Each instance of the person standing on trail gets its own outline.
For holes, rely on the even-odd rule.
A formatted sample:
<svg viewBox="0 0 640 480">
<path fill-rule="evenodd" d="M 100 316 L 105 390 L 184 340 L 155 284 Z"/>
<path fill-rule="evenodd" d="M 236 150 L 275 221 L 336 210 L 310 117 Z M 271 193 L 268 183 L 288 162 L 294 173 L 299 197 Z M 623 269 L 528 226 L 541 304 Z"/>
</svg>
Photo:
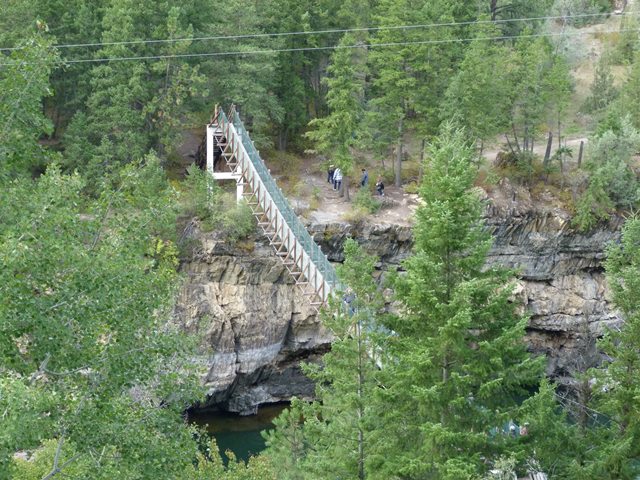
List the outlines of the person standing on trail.
<svg viewBox="0 0 640 480">
<path fill-rule="evenodd" d="M 340 191 L 343 176 L 340 168 L 336 168 L 334 172 L 333 178 L 334 182 L 334 190 Z"/>
<path fill-rule="evenodd" d="M 384 196 L 384 186 L 383 181 L 381 176 L 379 176 L 376 185 L 376 190 L 379 196 Z"/>
<path fill-rule="evenodd" d="M 367 187 L 369 178 L 367 170 L 364 168 L 362 168 L 362 172 L 361 181 L 360 183 L 361 187 Z"/>
<path fill-rule="evenodd" d="M 335 167 L 334 165 L 330 165 L 327 171 L 328 177 L 328 183 L 333 184 L 334 182 L 334 178 Z"/>
</svg>

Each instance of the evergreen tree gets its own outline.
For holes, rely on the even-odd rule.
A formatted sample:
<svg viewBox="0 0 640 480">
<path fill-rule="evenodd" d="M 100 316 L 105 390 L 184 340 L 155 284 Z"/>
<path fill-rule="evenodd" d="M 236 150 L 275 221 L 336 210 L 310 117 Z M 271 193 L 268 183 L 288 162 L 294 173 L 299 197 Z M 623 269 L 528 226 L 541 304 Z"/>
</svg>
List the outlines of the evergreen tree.
<svg viewBox="0 0 640 480">
<path fill-rule="evenodd" d="M 282 114 L 276 123 L 277 131 L 277 149 L 286 150 L 291 144 L 295 148 L 299 140 L 299 136 L 311 119 L 324 113 L 322 79 L 327 60 L 327 52 L 320 51 L 302 51 L 298 49 L 319 47 L 336 44 L 334 36 L 311 34 L 284 36 L 278 44 L 279 48 L 291 50 L 277 53 L 274 92 L 282 109 Z M 330 29 L 335 26 L 335 13 L 338 9 L 335 0 L 274 0 L 268 3 L 270 8 L 262 8 L 268 19 L 264 29 L 279 32 L 309 32 Z"/>
<path fill-rule="evenodd" d="M 453 118 L 466 127 L 473 137 L 482 143 L 501 132 L 505 131 L 508 126 L 508 111 L 511 94 L 509 90 L 508 65 L 510 58 L 510 52 L 508 48 L 495 42 L 485 40 L 486 37 L 498 36 L 499 32 L 495 26 L 483 28 L 477 35 L 478 39 L 470 44 L 461 63 L 459 70 L 449 85 L 446 92 L 446 101 L 443 107 L 443 118 Z"/>
<path fill-rule="evenodd" d="M 584 107 L 587 112 L 596 112 L 605 108 L 617 97 L 618 91 L 615 86 L 610 64 L 607 58 L 603 56 L 598 60 L 594 73 L 594 79 L 591 88 L 590 96 L 585 101 Z"/>
<path fill-rule="evenodd" d="M 640 301 L 637 294 L 640 284 L 640 220 L 632 216 L 623 227 L 621 243 L 609 248 L 605 266 L 613 293 L 613 301 L 623 314 L 624 324 L 618 329 L 610 329 L 599 345 L 608 361 L 597 373 L 595 408 L 591 411 L 600 412 L 601 418 L 593 426 L 594 432 L 590 439 L 595 447 L 588 450 L 586 457 L 576 469 L 575 478 L 596 479 L 636 479 L 640 473 L 640 399 L 638 395 L 640 384 L 637 372 L 640 367 Z"/>
<path fill-rule="evenodd" d="M 341 280 L 349 286 L 343 299 L 334 303 L 325 311 L 324 320 L 335 336 L 331 351 L 324 356 L 322 366 L 307 365 L 305 371 L 316 383 L 316 401 L 309 405 L 295 403 L 294 408 L 279 420 L 277 431 L 268 435 L 269 454 L 273 456 L 272 463 L 286 462 L 288 479 L 376 478 L 371 459 L 374 458 L 372 444 L 381 441 L 381 432 L 376 432 L 379 409 L 375 406 L 378 377 L 384 354 L 380 344 L 386 334 L 380 330 L 378 315 L 383 303 L 372 276 L 375 259 L 364 253 L 354 240 L 348 240 L 345 246 L 345 263 L 340 269 Z"/>
<path fill-rule="evenodd" d="M 58 44 L 92 44 L 100 41 L 102 34 L 102 20 L 109 2 L 105 0 L 28 0 L 32 3 L 33 15 L 47 23 Z M 69 63 L 53 72 L 51 80 L 55 95 L 48 99 L 46 103 L 47 112 L 54 125 L 53 137 L 57 142 L 76 112 L 84 108 L 91 90 L 91 71 L 95 65 L 91 63 Z M 92 57 L 97 47 L 75 47 L 61 49 L 60 54 L 63 60 L 73 60 Z"/>
<path fill-rule="evenodd" d="M 411 119 L 424 135 L 432 135 L 436 133 L 439 122 L 439 111 L 444 94 L 460 55 L 460 48 L 456 44 L 436 43 L 444 40 L 455 38 L 456 32 L 451 29 L 386 29 L 382 28 L 371 39 L 372 49 L 370 55 L 372 79 L 367 123 L 372 137 L 381 136 L 389 144 L 395 144 L 395 185 L 400 186 L 402 182 L 402 162 L 406 130 L 411 126 Z M 455 21 L 456 3 L 445 0 L 430 1 L 418 0 L 382 0 L 376 4 L 373 18 L 381 27 L 449 22 Z M 403 44 L 407 42 L 427 42 L 433 40 L 438 42 L 430 45 Z M 400 44 L 388 47 L 384 44 Z"/>
<path fill-rule="evenodd" d="M 44 169 L 44 165 L 50 156 L 38 143 L 41 136 L 51 134 L 53 129 L 52 122 L 42 113 L 42 99 L 52 94 L 49 77 L 59 61 L 58 53 L 51 47 L 51 40 L 45 34 L 46 25 L 42 25 L 41 30 L 20 44 L 18 49 L 5 56 L 0 61 L 6 64 L 0 70 L 0 177 L 39 173 Z"/>
<path fill-rule="evenodd" d="M 595 137 L 590 143 L 589 150 L 589 157 L 586 167 L 590 174 L 587 188 L 579 200 L 576 207 L 577 213 L 573 221 L 578 228 L 585 230 L 592 228 L 600 221 L 607 219 L 612 211 L 619 208 L 630 209 L 634 207 L 640 199 L 640 192 L 637 179 L 632 168 L 633 155 L 640 147 L 640 132 L 632 126 L 631 119 L 627 116 L 622 118 L 616 118 L 610 128 Z"/>
<path fill-rule="evenodd" d="M 511 59 L 512 67 L 511 72 L 511 106 L 510 113 L 512 141 L 510 144 L 512 152 L 522 156 L 531 150 L 536 135 L 545 115 L 549 98 L 548 91 L 545 87 L 545 80 L 550 68 L 553 64 L 550 44 L 543 38 L 534 40 L 523 38 L 518 40 Z"/>
<path fill-rule="evenodd" d="M 209 110 L 214 102 L 227 109 L 230 104 L 235 104 L 251 134 L 252 139 L 258 149 L 272 147 L 274 139 L 274 126 L 282 120 L 284 113 L 280 99 L 274 94 L 277 84 L 277 58 L 275 54 L 238 55 L 213 57 L 200 62 L 202 71 L 206 76 L 209 95 L 200 109 Z M 204 10 L 211 10 L 209 21 L 204 26 L 204 36 L 233 36 L 241 32 L 248 35 L 266 33 L 269 23 L 267 12 L 272 8 L 274 1 L 252 2 L 233 0 L 217 4 L 215 10 L 207 6 Z M 192 51 L 205 54 L 213 50 L 220 51 L 257 52 L 280 48 L 279 38 L 259 37 L 249 38 L 211 41 L 194 43 Z"/>
<path fill-rule="evenodd" d="M 66 162 L 69 167 L 85 172 L 91 188 L 95 191 L 105 174 L 142 157 L 152 148 L 164 159 L 171 148 L 176 148 L 181 134 L 176 132 L 182 124 L 185 102 L 190 97 L 199 94 L 204 80 L 196 68 L 175 59 L 163 58 L 129 62 L 116 60 L 98 63 L 91 71 L 91 92 L 88 98 L 86 111 L 76 114 L 66 134 Z M 103 20 L 103 41 L 107 43 L 95 54 L 98 59 L 178 54 L 184 53 L 190 44 L 189 40 L 178 42 L 163 42 L 159 48 L 153 44 L 122 44 L 122 39 L 137 40 L 192 37 L 192 27 L 185 24 L 186 19 L 181 9 L 163 4 L 160 10 L 155 2 L 142 3 L 131 0 L 114 0 L 106 11 Z M 149 18 L 149 11 L 155 11 L 154 16 Z"/>
<path fill-rule="evenodd" d="M 331 58 L 331 63 L 328 69 L 329 76 L 324 79 L 328 89 L 326 98 L 329 111 L 328 116 L 310 121 L 310 127 L 314 128 L 306 135 L 315 142 L 318 150 L 328 155 L 333 163 L 343 171 L 343 187 L 344 195 L 349 201 L 349 177 L 353 172 L 354 159 L 352 149 L 356 143 L 364 105 L 364 87 L 366 52 L 363 42 L 362 49 L 340 48 L 336 49 Z M 363 40 L 352 34 L 345 34 L 338 47 L 353 45 Z"/>
<path fill-rule="evenodd" d="M 512 272 L 495 267 L 485 268 L 485 259 L 492 240 L 482 221 L 482 205 L 473 187 L 474 171 L 472 165 L 473 151 L 459 131 L 446 124 L 440 136 L 432 143 L 427 170 L 420 194 L 424 204 L 417 212 L 414 253 L 405 263 L 406 275 L 399 277 L 395 283 L 397 297 L 402 306 L 400 314 L 388 324 L 398 336 L 393 339 L 391 355 L 397 359 L 385 369 L 385 388 L 381 393 L 387 405 L 393 405 L 384 418 L 384 429 L 388 441 L 386 459 L 380 451 L 383 472 L 390 478 L 475 478 L 502 454 L 517 450 L 517 440 L 495 433 L 508 421 L 521 421 L 519 398 L 528 396 L 527 389 L 537 384 L 542 374 L 542 359 L 532 360 L 526 351 L 523 339 L 526 321 L 510 298 L 513 280 Z"/>
<path fill-rule="evenodd" d="M 634 126 L 640 130 L 640 55 L 636 55 L 634 63 L 632 64 L 628 79 L 623 86 L 618 101 L 613 102 L 612 107 L 613 113 L 619 116 L 629 115 Z"/>
<path fill-rule="evenodd" d="M 327 71 L 328 75 L 322 81 L 327 86 L 326 101 L 329 112 L 327 116 L 312 120 L 308 125 L 313 128 L 305 135 L 314 141 L 319 150 L 330 157 L 330 161 L 342 170 L 343 175 L 342 194 L 350 201 L 349 185 L 354 166 L 353 147 L 359 142 L 364 109 L 368 53 L 366 47 L 368 31 L 344 34 L 332 56 Z M 353 28 L 365 28 L 368 24 L 370 15 L 369 0 L 348 0 L 341 5 L 338 14 L 341 22 Z M 358 44 L 362 48 L 348 48 Z"/>
</svg>

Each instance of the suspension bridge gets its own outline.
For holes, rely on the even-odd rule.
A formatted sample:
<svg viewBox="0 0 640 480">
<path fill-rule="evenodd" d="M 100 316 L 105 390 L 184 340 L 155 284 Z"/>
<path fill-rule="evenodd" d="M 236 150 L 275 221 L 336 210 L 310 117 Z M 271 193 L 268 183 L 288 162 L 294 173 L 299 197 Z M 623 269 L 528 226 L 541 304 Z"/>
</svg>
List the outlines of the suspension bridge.
<svg viewBox="0 0 640 480">
<path fill-rule="evenodd" d="M 206 149 L 206 168 L 215 180 L 234 180 L 236 184 L 236 193 L 238 200 L 244 199 L 256 218 L 258 225 L 295 282 L 317 312 L 325 304 L 332 292 L 339 288 L 338 278 L 334 268 L 296 215 L 256 149 L 234 106 L 232 106 L 227 114 L 217 106 L 214 115 L 207 127 L 204 147 L 201 151 Z"/>
</svg>

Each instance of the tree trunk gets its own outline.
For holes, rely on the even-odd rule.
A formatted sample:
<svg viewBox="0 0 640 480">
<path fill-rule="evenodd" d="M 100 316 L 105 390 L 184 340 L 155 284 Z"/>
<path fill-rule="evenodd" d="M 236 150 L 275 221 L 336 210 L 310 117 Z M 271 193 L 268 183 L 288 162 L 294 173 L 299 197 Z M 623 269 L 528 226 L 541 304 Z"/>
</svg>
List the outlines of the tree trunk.
<svg viewBox="0 0 640 480">
<path fill-rule="evenodd" d="M 402 182 L 401 178 L 401 174 L 402 164 L 401 166 L 402 158 L 403 134 L 403 116 L 399 119 L 398 128 L 398 133 L 397 152 L 395 174 L 395 187 L 401 187 Z"/>
<path fill-rule="evenodd" d="M 491 20 L 494 21 L 496 20 L 497 16 L 497 6 L 498 0 L 490 0 L 490 8 Z"/>
<path fill-rule="evenodd" d="M 278 137 L 278 150 L 281 151 L 285 151 L 287 147 L 287 133 L 286 129 L 284 129 L 279 132 Z"/>
<path fill-rule="evenodd" d="M 347 175 L 343 175 L 343 176 L 340 195 L 345 198 L 346 201 L 350 201 L 349 182 L 349 178 Z"/>
<path fill-rule="evenodd" d="M 559 116 L 558 119 L 558 147 L 560 147 L 562 146 L 561 127 L 561 122 Z M 566 141 L 565 144 L 566 146 Z"/>
<path fill-rule="evenodd" d="M 515 151 L 512 144 L 507 134 L 505 132 L 505 138 L 509 147 L 510 150 L 513 155 L 516 155 L 517 153 L 516 149 Z"/>
<path fill-rule="evenodd" d="M 365 462 L 364 441 L 364 433 L 362 428 L 362 424 L 364 416 L 364 410 L 363 406 L 364 402 L 364 382 L 365 384 L 363 358 L 366 353 L 363 343 L 362 334 L 362 329 L 359 320 L 356 325 L 358 342 L 358 386 L 357 390 L 358 398 L 358 408 L 357 410 L 358 420 L 358 476 L 359 480 L 365 480 L 365 471 L 364 466 Z"/>
<path fill-rule="evenodd" d="M 420 185 L 422 181 L 422 179 L 424 172 L 424 163 L 425 149 L 426 139 L 423 138 L 421 143 L 420 158 L 420 163 L 418 181 L 418 185 Z"/>
<path fill-rule="evenodd" d="M 543 163 L 544 168 L 547 169 L 550 158 L 550 154 L 552 146 L 553 139 L 553 135 L 551 131 L 548 132 L 548 137 L 547 146 L 545 152 Z"/>
<path fill-rule="evenodd" d="M 512 122 L 512 130 L 514 137 L 514 141 L 516 146 L 517 152 L 513 152 L 515 153 L 520 153 L 521 150 L 520 149 L 519 140 L 517 136 L 517 132 L 516 131 L 515 126 Z M 513 151 L 513 149 L 511 150 Z"/>
<path fill-rule="evenodd" d="M 581 166 L 583 154 L 584 145 L 584 141 L 581 141 L 580 143 L 578 159 L 577 164 L 579 169 Z"/>
</svg>

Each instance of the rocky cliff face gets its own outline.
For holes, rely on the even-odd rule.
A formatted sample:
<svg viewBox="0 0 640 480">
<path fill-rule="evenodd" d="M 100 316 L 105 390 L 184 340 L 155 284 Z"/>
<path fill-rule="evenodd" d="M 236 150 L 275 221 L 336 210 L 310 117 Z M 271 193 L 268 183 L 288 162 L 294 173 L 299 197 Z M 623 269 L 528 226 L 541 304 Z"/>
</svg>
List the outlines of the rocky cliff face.
<svg viewBox="0 0 640 480">
<path fill-rule="evenodd" d="M 530 316 L 526 337 L 532 352 L 547 355 L 547 374 L 560 382 L 568 382 L 575 373 L 596 364 L 599 360 L 593 341 L 606 329 L 619 323 L 620 316 L 610 303 L 609 293 L 602 263 L 605 257 L 605 249 L 609 243 L 618 241 L 622 220 L 617 218 L 588 233 L 575 232 L 570 225 L 570 214 L 560 209 L 534 209 L 514 203 L 512 205 L 497 207 L 493 204 L 488 208 L 486 221 L 493 233 L 495 240 L 488 259 L 489 263 L 499 264 L 516 269 L 519 273 L 518 295 L 523 301 Z"/>
<path fill-rule="evenodd" d="M 291 396 L 312 397 L 313 386 L 300 370 L 300 360 L 315 361 L 329 348 L 331 337 L 295 286 L 267 244 L 259 239 L 243 244 L 243 248 L 230 249 L 210 236 L 195 232 L 193 236 L 200 244 L 183 268 L 187 277 L 176 311 L 177 317 L 185 329 L 199 334 L 203 340 L 201 362 L 206 369 L 205 383 L 209 390 L 207 405 L 245 414 L 253 413 L 260 404 L 288 400 Z M 619 322 L 619 317 L 610 307 L 602 264 L 606 244 L 617 239 L 621 221 L 614 220 L 608 225 L 587 234 L 575 233 L 570 227 L 568 214 L 558 209 L 534 209 L 522 203 L 497 201 L 487 204 L 487 223 L 496 238 L 488 261 L 517 269 L 520 273 L 518 293 L 531 315 L 528 330 L 528 341 L 533 352 L 546 354 L 548 358 L 548 374 L 560 380 L 568 378 L 574 371 L 598 360 L 589 347 L 594 336 L 598 336 L 607 326 Z M 380 269 L 396 269 L 411 250 L 411 228 L 402 226 L 329 224 L 310 226 L 313 236 L 332 261 L 342 261 L 342 246 L 347 238 L 354 237 L 380 259 Z"/>
</svg>

